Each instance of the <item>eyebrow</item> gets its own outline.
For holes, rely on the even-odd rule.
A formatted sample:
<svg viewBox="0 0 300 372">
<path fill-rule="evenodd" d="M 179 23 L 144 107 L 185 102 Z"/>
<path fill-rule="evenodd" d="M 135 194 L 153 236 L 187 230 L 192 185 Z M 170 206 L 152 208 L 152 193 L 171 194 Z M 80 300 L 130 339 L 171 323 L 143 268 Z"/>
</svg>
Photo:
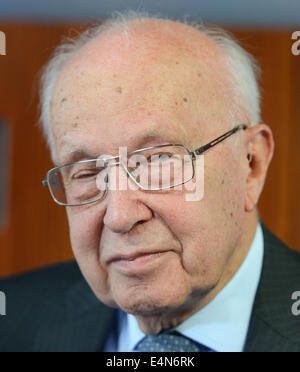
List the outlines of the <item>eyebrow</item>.
<svg viewBox="0 0 300 372">
<path fill-rule="evenodd" d="M 136 150 L 145 147 L 151 143 L 159 143 L 163 144 L 170 143 L 175 144 L 179 142 L 175 138 L 172 134 L 165 134 L 160 132 L 156 129 L 151 128 L 145 131 L 142 135 L 137 137 L 138 139 L 134 144 L 134 146 L 128 146 L 128 152 Z M 87 149 L 82 148 L 75 146 L 77 145 L 71 144 L 71 145 L 67 143 L 65 146 L 67 149 L 62 157 L 63 164 L 67 164 L 83 160 L 97 159 L 103 152 L 94 153 Z M 114 154 L 108 154 L 106 155 L 117 156 L 118 154 L 112 155 Z M 122 145 L 126 147 L 126 144 Z"/>
<path fill-rule="evenodd" d="M 136 144 L 137 147 L 140 147 L 151 142 L 160 142 L 175 143 L 177 140 L 171 133 L 167 134 L 160 132 L 155 129 L 151 129 L 146 131 L 143 135 L 139 137 L 139 139 Z"/>
<path fill-rule="evenodd" d="M 74 147 L 74 149 L 67 151 L 63 154 L 62 159 L 62 164 L 58 164 L 60 165 L 64 165 L 79 161 L 84 160 L 96 159 L 98 155 L 95 154 L 87 150 L 81 149 L 75 149 Z"/>
</svg>

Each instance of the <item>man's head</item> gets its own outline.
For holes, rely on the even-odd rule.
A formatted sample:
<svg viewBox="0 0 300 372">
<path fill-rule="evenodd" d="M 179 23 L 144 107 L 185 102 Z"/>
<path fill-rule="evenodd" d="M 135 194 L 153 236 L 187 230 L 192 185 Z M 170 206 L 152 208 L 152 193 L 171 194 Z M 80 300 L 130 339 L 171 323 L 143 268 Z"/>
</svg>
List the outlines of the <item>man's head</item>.
<svg viewBox="0 0 300 372">
<path fill-rule="evenodd" d="M 182 144 L 192 151 L 242 123 L 250 126 L 259 122 L 259 96 L 251 63 L 246 53 L 224 35 L 221 47 L 216 32 L 206 30 L 202 32 L 184 24 L 165 20 L 152 19 L 132 20 L 126 23 L 107 26 L 73 48 L 62 50 L 46 71 L 43 89 L 48 95 L 48 102 L 44 93 L 42 116 L 55 162 L 61 165 L 89 157 L 96 158 L 103 154 L 118 155 L 120 147 L 127 147 L 128 151 L 166 143 Z M 103 201 L 80 207 L 67 207 L 72 247 L 83 274 L 98 298 L 108 305 L 120 308 L 136 315 L 141 327 L 145 332 L 154 333 L 177 324 L 213 298 L 235 273 L 245 257 L 254 235 L 257 218 L 255 209 L 264 181 L 273 150 L 272 133 L 266 125 L 256 125 L 245 131 L 240 131 L 205 154 L 205 191 L 202 201 L 186 202 L 185 189 L 154 192 L 139 190 L 109 190 Z M 127 176 L 120 166 L 119 178 Z M 253 159 L 249 163 L 249 152 Z"/>
</svg>

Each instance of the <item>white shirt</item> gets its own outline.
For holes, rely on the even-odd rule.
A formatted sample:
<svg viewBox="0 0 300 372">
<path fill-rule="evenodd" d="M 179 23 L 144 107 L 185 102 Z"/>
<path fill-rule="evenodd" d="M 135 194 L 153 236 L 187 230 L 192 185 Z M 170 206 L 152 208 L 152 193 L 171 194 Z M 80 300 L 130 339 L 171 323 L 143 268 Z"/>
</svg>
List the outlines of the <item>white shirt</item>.
<svg viewBox="0 0 300 372">
<path fill-rule="evenodd" d="M 195 341 L 208 347 L 218 352 L 242 352 L 244 347 L 247 336 L 251 314 L 262 270 L 264 250 L 264 241 L 262 227 L 258 223 L 255 237 L 247 256 L 236 274 L 217 296 L 206 306 L 175 328 L 175 330 Z M 133 351 L 135 347 L 146 335 L 141 331 L 134 316 L 123 312 L 119 310 L 118 328 L 112 331 L 106 344 L 105 351 L 111 351 L 128 352 Z"/>
</svg>

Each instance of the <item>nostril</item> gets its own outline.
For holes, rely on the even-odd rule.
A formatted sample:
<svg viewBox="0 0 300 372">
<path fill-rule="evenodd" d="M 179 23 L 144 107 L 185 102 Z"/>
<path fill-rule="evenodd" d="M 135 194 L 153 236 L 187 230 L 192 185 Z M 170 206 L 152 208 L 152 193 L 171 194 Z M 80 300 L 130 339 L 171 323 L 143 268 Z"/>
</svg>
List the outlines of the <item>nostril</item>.
<svg viewBox="0 0 300 372">
<path fill-rule="evenodd" d="M 148 221 L 146 220 L 143 220 L 139 221 L 133 226 L 142 224 Z"/>
<path fill-rule="evenodd" d="M 147 212 L 147 216 L 146 218 L 142 218 L 133 225 L 133 229 L 136 226 L 142 225 L 146 223 L 151 220 L 154 216 L 154 215 L 153 211 L 149 208 L 147 206 L 148 214 Z"/>
<path fill-rule="evenodd" d="M 142 220 L 141 220 L 135 223 L 132 227 L 130 231 L 131 232 L 135 232 L 136 234 L 139 230 L 139 227 L 143 228 L 142 227 L 141 225 L 143 225 L 149 221 L 145 219 L 144 219 Z"/>
</svg>

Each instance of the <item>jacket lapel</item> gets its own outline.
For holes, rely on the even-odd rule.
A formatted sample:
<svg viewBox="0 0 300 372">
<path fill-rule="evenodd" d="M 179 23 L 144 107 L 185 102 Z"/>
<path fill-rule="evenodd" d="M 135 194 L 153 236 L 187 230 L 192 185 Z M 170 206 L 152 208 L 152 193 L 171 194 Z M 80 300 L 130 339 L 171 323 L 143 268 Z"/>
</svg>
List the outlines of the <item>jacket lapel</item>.
<svg viewBox="0 0 300 372">
<path fill-rule="evenodd" d="M 255 301 L 245 348 L 245 352 L 269 352 L 300 351 L 300 347 L 297 340 L 300 327 L 299 320 L 292 313 L 291 308 L 292 304 L 291 297 L 292 293 L 299 288 L 299 254 L 290 250 L 281 242 L 262 224 L 264 235 L 264 260 L 262 274 Z"/>
</svg>

